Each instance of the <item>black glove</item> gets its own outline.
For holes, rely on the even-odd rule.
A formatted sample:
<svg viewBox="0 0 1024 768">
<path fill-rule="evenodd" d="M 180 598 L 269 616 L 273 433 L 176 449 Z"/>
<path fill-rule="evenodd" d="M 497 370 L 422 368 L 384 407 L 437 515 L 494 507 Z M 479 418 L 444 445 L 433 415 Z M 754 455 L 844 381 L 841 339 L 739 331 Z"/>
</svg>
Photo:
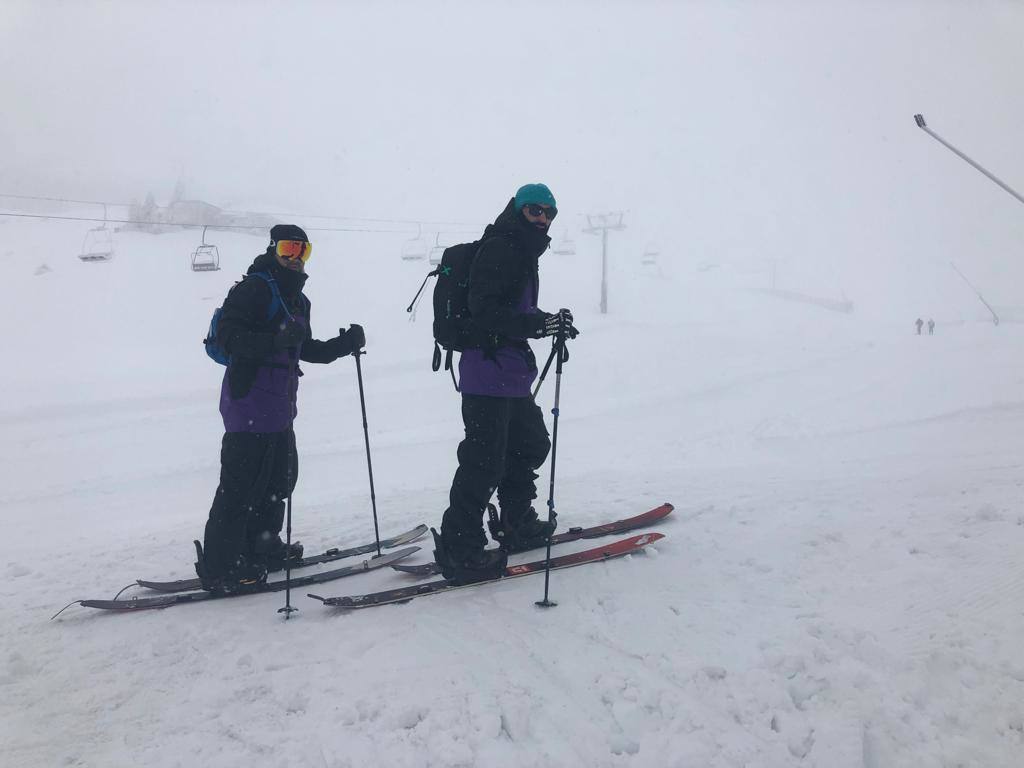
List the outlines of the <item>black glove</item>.
<svg viewBox="0 0 1024 768">
<path fill-rule="evenodd" d="M 330 349 L 336 359 L 346 356 L 365 346 L 365 335 L 361 326 L 353 323 L 348 330 L 340 329 L 338 336 L 326 342 Z"/>
<path fill-rule="evenodd" d="M 362 326 L 358 324 L 351 324 L 346 332 L 340 330 L 340 334 L 345 336 L 351 351 L 354 352 L 363 348 L 366 344 L 366 340 L 364 330 Z"/>
<path fill-rule="evenodd" d="M 284 324 L 281 330 L 274 336 L 273 343 L 274 349 L 278 351 L 299 346 L 306 336 L 306 329 L 300 322 L 294 319 L 289 319 Z"/>
<path fill-rule="evenodd" d="M 563 308 L 557 314 L 541 313 L 541 320 L 535 333 L 536 338 L 561 335 L 568 335 L 573 327 L 573 317 L 570 310 Z"/>
</svg>

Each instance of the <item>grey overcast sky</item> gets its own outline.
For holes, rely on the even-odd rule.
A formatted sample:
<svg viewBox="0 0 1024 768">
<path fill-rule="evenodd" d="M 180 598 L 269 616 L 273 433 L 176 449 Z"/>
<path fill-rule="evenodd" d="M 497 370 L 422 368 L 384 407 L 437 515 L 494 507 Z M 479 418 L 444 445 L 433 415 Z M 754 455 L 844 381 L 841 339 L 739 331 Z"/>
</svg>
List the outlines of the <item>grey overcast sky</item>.
<svg viewBox="0 0 1024 768">
<path fill-rule="evenodd" d="M 546 181 L 568 217 L 598 208 L 624 208 L 657 239 L 685 238 L 693 248 L 774 255 L 822 248 L 852 259 L 929 231 L 920 247 L 937 251 L 988 236 L 1008 244 L 1023 235 L 1016 203 L 917 130 L 911 115 L 922 110 L 936 130 L 1024 188 L 1024 156 L 1018 144 L 1024 120 L 1024 2 L 424 2 L 88 1 L 6 0 L 0 10 L 0 93 L 5 113 L 0 125 L 0 192 L 130 200 L 152 191 L 166 201 L 180 176 L 189 195 L 221 205 L 373 216 L 489 221 L 521 182 Z M 949 220 L 949 209 L 968 218 L 966 227 Z"/>
</svg>

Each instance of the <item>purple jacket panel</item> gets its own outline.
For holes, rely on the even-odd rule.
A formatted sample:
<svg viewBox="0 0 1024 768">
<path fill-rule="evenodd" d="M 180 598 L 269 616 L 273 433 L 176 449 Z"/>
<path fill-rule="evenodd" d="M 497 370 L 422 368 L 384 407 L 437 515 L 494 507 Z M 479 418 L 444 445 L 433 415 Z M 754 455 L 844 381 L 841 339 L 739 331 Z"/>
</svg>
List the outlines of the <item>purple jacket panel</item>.
<svg viewBox="0 0 1024 768">
<path fill-rule="evenodd" d="M 460 389 L 463 394 L 499 397 L 521 398 L 531 396 L 532 385 L 538 374 L 537 368 L 521 348 L 506 346 L 497 349 L 493 359 L 485 357 L 484 349 L 472 349 L 462 352 L 459 363 Z M 524 314 L 537 313 L 538 287 L 535 278 L 529 277 L 517 309 Z"/>
<path fill-rule="evenodd" d="M 297 414 L 298 358 L 302 346 L 294 350 L 282 350 L 267 361 L 268 365 L 261 365 L 250 390 L 244 397 L 236 399 L 231 398 L 228 378 L 230 369 L 225 371 L 221 389 L 220 410 L 226 432 L 250 432 L 265 433 L 282 432 L 288 429 Z M 308 318 L 295 312 L 294 319 L 308 326 Z"/>
</svg>

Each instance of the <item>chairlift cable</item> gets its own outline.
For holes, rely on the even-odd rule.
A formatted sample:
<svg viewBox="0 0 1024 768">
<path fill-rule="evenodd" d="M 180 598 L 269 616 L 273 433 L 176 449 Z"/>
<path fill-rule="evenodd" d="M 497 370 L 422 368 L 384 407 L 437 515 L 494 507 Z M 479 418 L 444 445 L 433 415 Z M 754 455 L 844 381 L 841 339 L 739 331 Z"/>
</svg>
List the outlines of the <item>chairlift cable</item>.
<svg viewBox="0 0 1024 768">
<path fill-rule="evenodd" d="M 248 224 L 209 224 L 151 221 L 128 219 L 117 219 L 113 218 L 101 219 L 94 217 L 14 213 L 0 212 L 0 216 L 16 218 L 41 219 L 122 224 L 192 228 L 212 227 L 216 229 L 232 229 L 249 230 L 264 228 L 258 225 Z M 407 234 L 404 230 L 389 229 L 330 227 L 304 227 L 308 231 L 401 234 Z"/>
<path fill-rule="evenodd" d="M 343 216 L 319 214 L 300 214 L 283 212 L 249 211 L 234 209 L 219 209 L 224 213 L 261 216 L 274 216 L 299 219 L 322 219 L 376 223 L 383 223 L 437 227 L 466 227 L 479 228 L 478 224 L 467 222 L 457 222 L 363 217 Z M 0 193 L 0 197 L 5 198 L 79 204 L 116 206 L 128 208 L 132 207 L 135 203 L 110 202 L 41 196 L 20 195 Z M 378 231 L 376 230 L 341 230 L 345 231 Z M 51 216 L 47 218 L 61 218 L 57 216 Z"/>
</svg>

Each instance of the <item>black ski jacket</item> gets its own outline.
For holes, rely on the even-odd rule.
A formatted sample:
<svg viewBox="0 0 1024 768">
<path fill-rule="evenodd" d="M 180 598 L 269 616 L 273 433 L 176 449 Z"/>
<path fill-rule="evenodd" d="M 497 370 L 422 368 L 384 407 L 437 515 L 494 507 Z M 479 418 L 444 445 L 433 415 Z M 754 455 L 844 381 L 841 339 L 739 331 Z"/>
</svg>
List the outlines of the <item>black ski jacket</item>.
<svg viewBox="0 0 1024 768">
<path fill-rule="evenodd" d="M 503 339 L 518 340 L 535 337 L 543 321 L 543 314 L 523 314 L 518 308 L 528 279 L 532 276 L 539 291 L 539 258 L 548 247 L 551 239 L 548 235 L 529 224 L 515 207 L 513 197 L 493 224 L 487 226 L 482 238 L 483 242 L 471 268 L 468 304 L 473 321 L 486 331 L 498 335 L 500 345 Z"/>
<path fill-rule="evenodd" d="M 246 277 L 229 291 L 218 326 L 218 340 L 230 356 L 228 375 L 231 396 L 236 399 L 245 397 L 251 388 L 258 368 L 274 355 L 274 337 L 281 329 L 286 319 L 285 309 L 279 309 L 269 321 L 266 314 L 272 298 L 271 288 L 265 280 L 250 276 L 257 272 L 269 273 L 276 281 L 284 304 L 292 315 L 299 315 L 306 319 L 307 331 L 305 340 L 301 344 L 300 360 L 312 363 L 329 363 L 353 351 L 344 334 L 326 341 L 314 339 L 311 333 L 311 303 L 302 290 L 308 275 L 286 269 L 279 264 L 272 250 L 266 252 L 257 257 L 249 268 Z"/>
</svg>

